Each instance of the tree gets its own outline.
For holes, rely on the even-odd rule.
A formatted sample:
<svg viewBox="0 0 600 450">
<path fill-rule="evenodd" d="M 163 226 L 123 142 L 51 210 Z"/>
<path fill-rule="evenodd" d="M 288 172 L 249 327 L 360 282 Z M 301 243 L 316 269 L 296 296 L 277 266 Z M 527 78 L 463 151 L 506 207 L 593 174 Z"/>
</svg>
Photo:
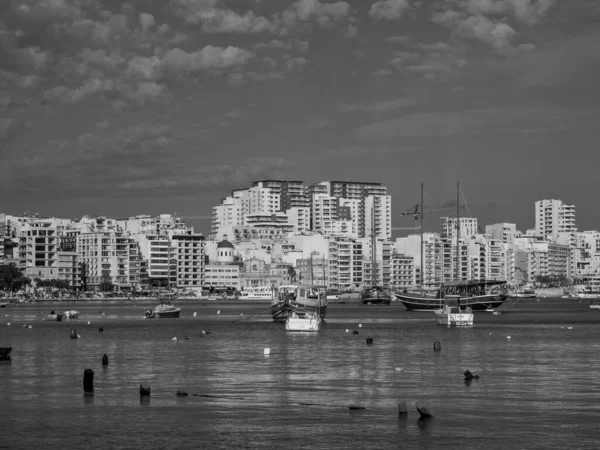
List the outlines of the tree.
<svg viewBox="0 0 600 450">
<path fill-rule="evenodd" d="M 14 291 L 19 289 L 21 285 L 24 280 L 18 281 L 23 275 L 19 268 L 13 263 L 6 265 L 0 265 L 0 289 Z"/>
<path fill-rule="evenodd" d="M 287 270 L 288 276 L 290 277 L 290 281 L 293 283 L 295 281 L 296 275 L 296 271 L 293 266 L 289 266 Z"/>
</svg>

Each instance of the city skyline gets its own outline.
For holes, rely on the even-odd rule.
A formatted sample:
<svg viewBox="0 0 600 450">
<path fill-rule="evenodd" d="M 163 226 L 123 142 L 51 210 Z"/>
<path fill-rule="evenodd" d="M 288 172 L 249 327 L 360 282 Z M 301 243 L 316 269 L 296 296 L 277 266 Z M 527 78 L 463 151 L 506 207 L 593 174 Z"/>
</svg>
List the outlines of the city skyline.
<svg viewBox="0 0 600 450">
<path fill-rule="evenodd" d="M 412 218 L 399 216 L 420 201 L 420 182 L 425 184 L 425 209 L 453 205 L 457 181 L 461 183 L 470 212 L 483 225 L 501 222 L 515 223 L 521 231 L 534 227 L 534 201 L 553 198 L 576 206 L 578 230 L 600 229 L 595 189 L 600 94 L 594 84 L 600 73 L 598 18 L 600 7 L 596 1 L 513 0 L 359 1 L 243 1 L 187 0 L 131 2 L 103 1 L 24 0 L 0 4 L 0 39 L 3 43 L 0 67 L 0 173 L 1 211 L 17 215 L 25 211 L 71 218 L 87 214 L 117 217 L 174 212 L 181 216 L 211 216 L 212 207 L 234 189 L 248 187 L 254 179 L 302 179 L 308 184 L 335 179 L 384 183 L 392 197 L 392 225 L 412 226 Z M 186 220 L 199 232 L 210 234 L 210 220 Z M 425 220 L 428 231 L 439 227 L 439 213 Z"/>
</svg>

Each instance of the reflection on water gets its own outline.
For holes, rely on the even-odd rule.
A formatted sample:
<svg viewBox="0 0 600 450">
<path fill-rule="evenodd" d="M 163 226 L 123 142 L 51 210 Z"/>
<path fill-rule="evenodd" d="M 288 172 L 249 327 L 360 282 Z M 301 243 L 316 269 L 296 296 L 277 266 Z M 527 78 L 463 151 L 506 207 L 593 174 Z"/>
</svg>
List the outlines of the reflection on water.
<svg viewBox="0 0 600 450">
<path fill-rule="evenodd" d="M 600 365 L 597 357 L 600 347 L 598 323 L 567 328 L 496 323 L 475 325 L 472 329 L 445 329 L 429 321 L 389 321 L 389 317 L 364 317 L 355 325 L 361 310 L 352 311 L 347 322 L 340 318 L 326 324 L 318 334 L 285 333 L 282 323 L 242 321 L 231 311 L 229 320 L 144 320 L 132 309 L 88 318 L 96 310 L 83 313 L 76 327 L 81 339 L 68 338 L 73 322 L 49 323 L 27 310 L 9 312 L 17 327 L 1 326 L 0 347 L 9 342 L 13 347 L 13 363 L 0 366 L 1 436 L 8 437 L 7 445 L 16 448 L 32 448 L 44 440 L 44 448 L 79 448 L 88 446 L 147 448 L 281 448 L 284 435 L 289 448 L 537 448 L 597 448 L 595 433 L 600 393 L 596 378 Z M 428 401 L 435 418 L 420 421 L 414 405 L 417 400 Z M 83 395 L 83 372 L 88 368 L 94 371 L 94 396 Z M 463 372 L 468 369 L 481 377 L 465 384 Z M 139 396 L 139 383 L 152 388 L 152 396 Z M 409 414 L 398 416 L 397 403 L 405 400 Z M 36 316 L 32 330 L 17 326 Z M 349 410 L 350 403 L 365 406 L 365 410 Z M 434 341 L 441 341 L 441 352 L 433 352 Z M 49 430 L 70 430 L 55 434 L 47 440 Z M 109 366 L 102 366 L 102 355 L 108 354 Z M 189 393 L 189 397 L 176 397 L 178 389 Z M 269 357 L 262 354 L 265 347 L 272 349 Z"/>
</svg>

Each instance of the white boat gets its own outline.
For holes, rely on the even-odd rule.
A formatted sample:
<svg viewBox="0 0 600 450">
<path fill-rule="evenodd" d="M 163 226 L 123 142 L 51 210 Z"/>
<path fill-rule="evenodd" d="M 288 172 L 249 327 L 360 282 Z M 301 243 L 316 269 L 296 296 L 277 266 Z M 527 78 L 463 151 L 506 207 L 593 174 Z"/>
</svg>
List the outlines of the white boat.
<svg viewBox="0 0 600 450">
<path fill-rule="evenodd" d="M 274 297 L 276 291 L 274 287 L 269 285 L 265 285 L 263 286 L 258 286 L 246 287 L 241 291 L 241 295 L 239 296 L 239 300 L 262 300 L 271 301 Z"/>
<path fill-rule="evenodd" d="M 591 300 L 600 299 L 600 283 L 596 282 L 592 282 L 584 285 L 579 285 L 575 286 L 574 293 L 575 297 L 582 299 L 587 299 Z"/>
<path fill-rule="evenodd" d="M 514 296 L 516 298 L 536 298 L 537 294 L 535 290 L 529 287 L 523 286 L 523 287 L 516 289 Z"/>
<path fill-rule="evenodd" d="M 74 310 L 69 310 L 71 311 L 65 311 L 64 314 L 64 318 L 67 319 L 74 319 L 78 318 L 80 313 L 78 311 Z"/>
<path fill-rule="evenodd" d="M 327 300 L 339 300 L 341 297 L 341 293 L 338 291 L 334 289 L 328 289 L 326 292 L 326 296 Z"/>
<path fill-rule="evenodd" d="M 600 310 L 600 304 L 592 304 L 588 307 L 591 309 L 596 310 Z"/>
<path fill-rule="evenodd" d="M 474 314 L 470 308 L 465 306 L 460 306 L 460 296 L 456 295 L 447 295 L 444 300 L 444 305 L 439 309 L 434 310 L 434 314 L 437 322 L 440 325 L 448 327 L 469 327 L 473 326 Z"/>
<path fill-rule="evenodd" d="M 287 318 L 285 327 L 286 331 L 299 332 L 316 332 L 321 328 L 322 320 L 318 312 L 315 311 L 311 312 L 304 313 L 298 312 L 294 312 Z"/>
<path fill-rule="evenodd" d="M 0 301 L 0 308 L 2 308 L 7 307 L 9 303 L 8 302 Z"/>
</svg>

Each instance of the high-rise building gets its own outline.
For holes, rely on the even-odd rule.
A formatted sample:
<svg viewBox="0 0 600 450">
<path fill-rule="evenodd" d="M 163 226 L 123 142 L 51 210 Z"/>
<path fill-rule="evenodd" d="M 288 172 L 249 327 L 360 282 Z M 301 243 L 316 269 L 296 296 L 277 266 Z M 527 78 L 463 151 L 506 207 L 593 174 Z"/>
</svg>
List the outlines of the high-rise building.
<svg viewBox="0 0 600 450">
<path fill-rule="evenodd" d="M 478 234 L 478 222 L 477 218 L 459 217 L 460 231 L 460 238 L 469 238 Z M 441 217 L 441 238 L 456 238 L 457 221 L 456 217 Z"/>
<path fill-rule="evenodd" d="M 535 225 L 536 235 L 548 240 L 557 241 L 560 233 L 575 233 L 577 230 L 575 224 L 575 205 L 565 205 L 561 200 L 551 199 L 546 199 L 535 202 Z"/>
<path fill-rule="evenodd" d="M 175 258 L 177 262 L 176 279 L 175 285 L 179 288 L 197 290 L 201 291 L 204 283 L 205 254 L 204 247 L 205 243 L 204 236 L 197 234 L 188 233 L 186 234 L 173 235 L 173 245 L 175 249 Z"/>
<path fill-rule="evenodd" d="M 297 208 L 310 207 L 310 199 L 305 185 L 303 181 L 281 180 L 262 180 L 253 182 L 252 187 L 256 186 L 270 189 L 274 194 L 278 194 L 280 198 L 280 211 L 285 211 L 291 208 L 299 207 Z"/>
</svg>

